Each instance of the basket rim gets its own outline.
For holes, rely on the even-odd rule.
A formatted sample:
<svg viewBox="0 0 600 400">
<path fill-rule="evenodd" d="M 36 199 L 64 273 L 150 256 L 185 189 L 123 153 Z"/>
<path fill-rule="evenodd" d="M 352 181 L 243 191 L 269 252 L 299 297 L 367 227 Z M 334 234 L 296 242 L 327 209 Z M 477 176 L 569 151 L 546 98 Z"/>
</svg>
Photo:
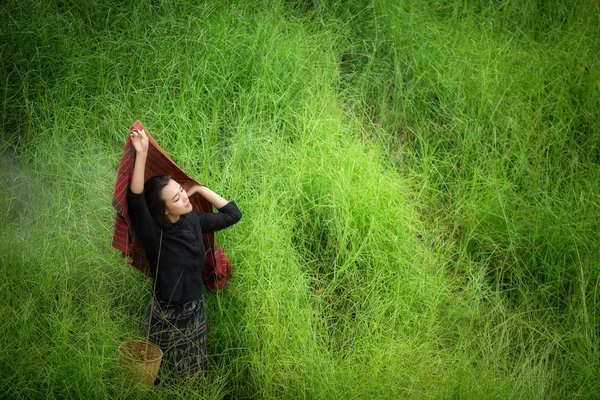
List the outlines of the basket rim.
<svg viewBox="0 0 600 400">
<path fill-rule="evenodd" d="M 126 340 L 120 343 L 118 347 L 119 354 L 127 358 L 132 358 L 127 356 L 123 350 L 126 344 L 136 344 L 140 343 L 148 346 L 158 350 L 157 357 L 147 358 L 144 362 L 153 362 L 161 359 L 163 355 L 163 352 L 161 348 L 155 344 L 149 341 L 132 339 L 133 340 Z"/>
</svg>

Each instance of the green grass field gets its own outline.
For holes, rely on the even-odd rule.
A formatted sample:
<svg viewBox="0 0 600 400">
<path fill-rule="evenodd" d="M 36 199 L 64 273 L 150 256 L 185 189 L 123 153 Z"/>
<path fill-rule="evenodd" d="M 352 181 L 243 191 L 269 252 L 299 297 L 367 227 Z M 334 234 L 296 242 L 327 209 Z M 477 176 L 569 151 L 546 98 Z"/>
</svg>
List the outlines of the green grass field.
<svg viewBox="0 0 600 400">
<path fill-rule="evenodd" d="M 14 399 L 156 398 L 161 399 L 445 399 L 592 399 L 600 397 L 600 10 L 596 1 L 472 0 L 286 1 L 7 1 L 0 4 L 0 170 L 0 397 Z M 235 267 L 227 293 L 207 296 L 211 370 L 199 385 L 185 381 L 143 393 L 119 373 L 116 347 L 125 339 L 143 337 L 143 314 L 150 298 L 151 281 L 135 270 L 110 246 L 115 215 L 111 202 L 118 164 L 130 126 L 139 118 L 165 150 L 191 175 L 238 204 L 245 216 L 240 223 L 216 236 Z"/>
</svg>

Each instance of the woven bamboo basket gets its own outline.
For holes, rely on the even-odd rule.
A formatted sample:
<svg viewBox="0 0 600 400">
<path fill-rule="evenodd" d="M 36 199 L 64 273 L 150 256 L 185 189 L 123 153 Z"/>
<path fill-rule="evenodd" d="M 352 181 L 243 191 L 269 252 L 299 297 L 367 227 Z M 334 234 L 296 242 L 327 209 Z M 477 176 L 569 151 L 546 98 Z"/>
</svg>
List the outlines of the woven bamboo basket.
<svg viewBox="0 0 600 400">
<path fill-rule="evenodd" d="M 149 342 L 140 340 L 129 340 L 120 344 L 119 349 L 119 363 L 124 368 L 127 375 L 134 381 L 148 387 L 152 387 L 158 375 L 163 354 L 162 350 L 157 346 Z"/>
</svg>

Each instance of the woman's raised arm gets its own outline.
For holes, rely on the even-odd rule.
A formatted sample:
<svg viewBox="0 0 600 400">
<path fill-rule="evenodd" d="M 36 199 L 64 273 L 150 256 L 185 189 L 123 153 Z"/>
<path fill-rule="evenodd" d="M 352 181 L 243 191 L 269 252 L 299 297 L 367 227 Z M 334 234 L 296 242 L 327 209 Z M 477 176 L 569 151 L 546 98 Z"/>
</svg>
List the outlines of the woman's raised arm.
<svg viewBox="0 0 600 400">
<path fill-rule="evenodd" d="M 130 186 L 130 190 L 134 193 L 139 194 L 143 192 L 144 186 L 144 174 L 148 148 L 148 139 L 144 130 L 140 130 L 142 131 L 134 130 L 130 135 L 136 154 L 135 163 Z"/>
</svg>

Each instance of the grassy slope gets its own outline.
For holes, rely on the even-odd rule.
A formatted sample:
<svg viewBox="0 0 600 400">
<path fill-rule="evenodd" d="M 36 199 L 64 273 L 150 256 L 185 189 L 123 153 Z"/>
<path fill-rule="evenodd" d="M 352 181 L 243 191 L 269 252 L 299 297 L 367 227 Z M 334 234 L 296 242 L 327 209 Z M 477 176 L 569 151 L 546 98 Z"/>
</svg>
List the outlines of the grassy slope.
<svg viewBox="0 0 600 400">
<path fill-rule="evenodd" d="M 592 397 L 598 393 L 598 238 L 598 48 L 597 8 L 589 2 L 570 9 L 557 3 L 547 6 L 439 1 L 435 3 L 269 3 L 255 5 L 167 2 L 153 6 L 134 4 L 9 3 L 2 6 L 2 83 L 2 195 L 0 261 L 3 265 L 1 391 L 20 397 L 122 397 L 136 393 L 115 371 L 116 348 L 123 337 L 138 336 L 150 285 L 110 249 L 113 215 L 109 200 L 125 133 L 135 119 L 141 119 L 162 145 L 186 170 L 242 206 L 244 220 L 218 237 L 237 269 L 227 296 L 208 298 L 214 368 L 201 389 L 187 384 L 162 388 L 155 397 L 365 398 L 430 397 Z"/>
</svg>

